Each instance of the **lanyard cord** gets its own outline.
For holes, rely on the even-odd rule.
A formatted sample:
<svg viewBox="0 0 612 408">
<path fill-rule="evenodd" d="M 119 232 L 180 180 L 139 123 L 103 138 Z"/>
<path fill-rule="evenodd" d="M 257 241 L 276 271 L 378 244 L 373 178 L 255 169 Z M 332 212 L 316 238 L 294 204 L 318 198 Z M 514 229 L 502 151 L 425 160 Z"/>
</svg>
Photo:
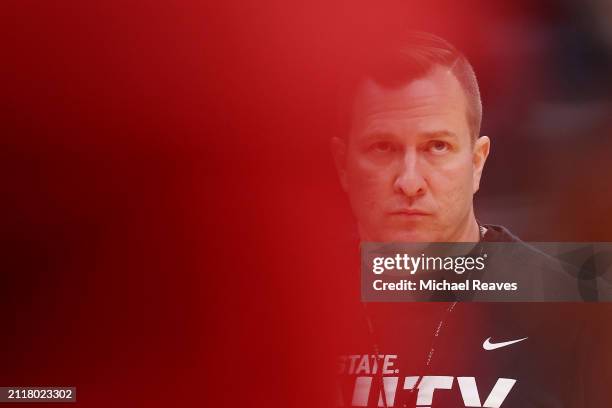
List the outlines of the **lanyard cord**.
<svg viewBox="0 0 612 408">
<path fill-rule="evenodd" d="M 380 389 L 380 395 L 382 402 L 384 408 L 389 408 L 387 401 L 386 391 L 384 385 L 384 379 L 380 362 L 380 349 L 374 329 L 371 315 L 366 303 L 362 303 L 364 314 L 366 321 L 371 344 L 378 369 L 376 378 Z M 455 301 L 450 303 L 448 307 L 445 310 L 437 325 L 433 335 L 430 347 L 425 360 L 424 367 L 425 375 L 429 372 L 432 359 L 435 352 L 436 341 L 440 336 L 451 312 L 453 311 L 458 302 Z M 421 376 L 418 381 L 410 391 L 412 394 L 417 389 L 423 376 Z"/>
<path fill-rule="evenodd" d="M 361 302 L 368 329 L 370 340 L 378 368 L 377 376 L 383 408 L 389 408 L 386 397 L 386 391 L 384 385 L 384 379 L 380 362 L 380 349 L 378 340 L 375 333 L 372 319 L 366 303 Z M 447 321 L 458 302 L 453 300 L 445 310 L 437 325 L 433 335 L 429 351 L 426 357 L 424 368 L 424 373 L 428 374 L 431 367 L 431 362 L 435 352 L 436 341 L 440 336 Z M 477 221 L 479 229 L 479 237 L 480 255 L 482 255 L 484 248 L 482 244 L 487 231 L 488 230 Z M 410 393 L 413 394 L 420 384 L 423 376 L 420 376 L 416 384 L 411 388 Z"/>
</svg>

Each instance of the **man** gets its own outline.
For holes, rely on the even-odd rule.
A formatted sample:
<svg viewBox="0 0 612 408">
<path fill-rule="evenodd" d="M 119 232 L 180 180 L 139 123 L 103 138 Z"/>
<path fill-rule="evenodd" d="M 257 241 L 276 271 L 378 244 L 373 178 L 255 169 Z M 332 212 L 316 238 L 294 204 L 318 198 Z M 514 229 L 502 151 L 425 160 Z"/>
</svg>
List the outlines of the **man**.
<svg viewBox="0 0 612 408">
<path fill-rule="evenodd" d="M 569 407 L 604 406 L 609 394 L 601 387 L 591 387 L 592 378 L 610 380 L 609 353 L 597 354 L 602 337 L 600 320 L 585 317 L 595 310 L 591 305 L 511 303 L 457 303 L 458 297 L 451 293 L 438 300 L 453 301 L 446 303 L 374 303 L 362 310 L 340 307 L 345 313 L 338 322 L 338 335 L 341 352 L 339 406 L 514 407 Z M 559 263 L 522 243 L 503 227 L 479 224 L 474 214 L 473 196 L 478 190 L 491 143 L 488 137 L 479 135 L 482 113 L 479 89 L 473 69 L 465 57 L 445 40 L 427 33 L 411 33 L 400 48 L 380 59 L 380 63 L 370 69 L 356 88 L 349 132 L 346 137 L 332 138 L 332 149 L 342 187 L 347 192 L 362 242 L 461 242 L 502 241 L 518 243 L 513 271 L 523 280 L 523 286 L 540 290 L 529 294 L 531 301 L 548 292 L 541 283 L 552 276 L 556 283 Z M 595 353 L 599 360 L 587 356 L 583 353 Z"/>
</svg>

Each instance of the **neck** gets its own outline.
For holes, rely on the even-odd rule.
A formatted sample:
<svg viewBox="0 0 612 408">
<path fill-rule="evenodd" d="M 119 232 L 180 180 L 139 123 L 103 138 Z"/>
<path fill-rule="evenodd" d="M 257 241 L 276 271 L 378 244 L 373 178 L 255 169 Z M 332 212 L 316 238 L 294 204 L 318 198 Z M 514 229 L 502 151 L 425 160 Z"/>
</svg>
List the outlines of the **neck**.
<svg viewBox="0 0 612 408">
<path fill-rule="evenodd" d="M 458 231 L 457 237 L 454 242 L 480 242 L 480 232 L 479 227 L 472 209 L 471 210 L 464 228 L 460 231 Z"/>
</svg>

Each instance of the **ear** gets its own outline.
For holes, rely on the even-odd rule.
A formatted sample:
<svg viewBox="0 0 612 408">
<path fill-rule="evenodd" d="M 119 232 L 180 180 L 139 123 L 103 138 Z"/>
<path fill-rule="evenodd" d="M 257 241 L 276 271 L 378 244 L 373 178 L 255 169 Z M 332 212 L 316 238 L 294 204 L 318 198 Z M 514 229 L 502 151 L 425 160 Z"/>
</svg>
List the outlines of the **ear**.
<svg viewBox="0 0 612 408">
<path fill-rule="evenodd" d="M 473 157 L 473 193 L 476 193 L 479 189 L 480 182 L 484 166 L 489 154 L 490 150 L 490 139 L 486 136 L 481 136 L 474 142 Z"/>
<path fill-rule="evenodd" d="M 346 174 L 346 156 L 347 146 L 345 140 L 334 136 L 331 140 L 331 149 L 339 179 L 342 187 L 345 192 L 348 190 L 348 184 Z"/>
</svg>

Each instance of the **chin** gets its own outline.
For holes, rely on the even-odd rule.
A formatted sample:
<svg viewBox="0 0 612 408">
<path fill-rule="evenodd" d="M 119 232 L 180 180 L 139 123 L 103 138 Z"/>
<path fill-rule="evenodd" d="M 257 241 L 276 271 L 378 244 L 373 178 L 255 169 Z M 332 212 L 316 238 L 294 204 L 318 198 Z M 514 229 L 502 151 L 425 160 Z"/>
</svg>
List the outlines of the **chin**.
<svg viewBox="0 0 612 408">
<path fill-rule="evenodd" d="M 429 242 L 433 242 L 437 241 L 436 237 L 432 234 L 426 231 L 396 231 L 384 233 L 379 235 L 382 239 L 380 242 L 397 242 L 402 243 Z"/>
<path fill-rule="evenodd" d="M 383 243 L 387 242 L 406 243 L 431 242 L 441 241 L 441 238 L 437 232 L 431 225 L 418 225 L 418 227 L 412 225 L 409 227 L 405 225 L 392 224 L 381 228 L 382 222 L 378 222 L 378 228 L 359 228 L 362 241 L 367 242 L 378 242 Z"/>
<path fill-rule="evenodd" d="M 401 235 L 394 239 L 394 242 L 413 243 L 433 242 L 437 241 L 430 236 L 426 235 L 419 234 L 421 235 Z"/>
</svg>

